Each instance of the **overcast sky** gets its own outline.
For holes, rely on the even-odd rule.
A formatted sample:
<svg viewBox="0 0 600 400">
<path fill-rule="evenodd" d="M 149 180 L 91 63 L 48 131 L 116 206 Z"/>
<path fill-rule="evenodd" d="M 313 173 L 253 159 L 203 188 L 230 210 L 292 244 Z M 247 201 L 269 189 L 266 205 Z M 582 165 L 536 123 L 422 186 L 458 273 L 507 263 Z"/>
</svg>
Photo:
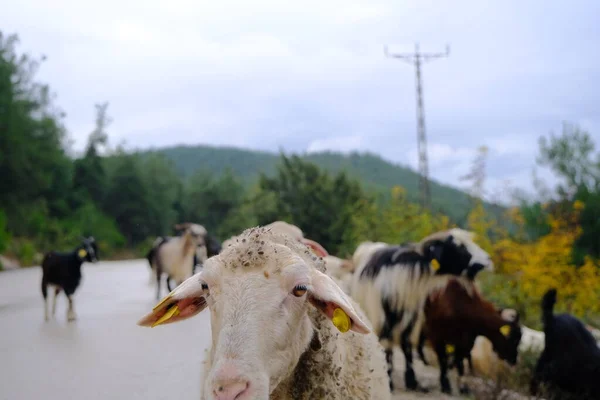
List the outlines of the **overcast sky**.
<svg viewBox="0 0 600 400">
<path fill-rule="evenodd" d="M 350 0 L 289 2 L 270 0 L 239 1 L 171 0 L 128 1 L 6 0 L 0 15 L 0 28 L 6 33 L 18 33 L 22 43 L 19 50 L 49 57 L 39 75 L 57 94 L 57 104 L 67 112 L 66 125 L 77 149 L 82 149 L 94 123 L 94 103 L 108 101 L 113 122 L 108 131 L 113 145 L 125 139 L 128 147 L 143 148 L 182 144 L 230 145 L 275 151 L 368 150 L 395 162 L 416 166 L 415 69 L 402 61 L 384 58 L 383 45 L 388 44 L 393 52 L 411 51 L 418 40 L 423 51 L 442 51 L 450 42 L 451 55 L 423 66 L 427 134 L 431 176 L 443 182 L 463 186 L 457 178 L 466 172 L 478 145 L 489 145 L 488 188 L 492 192 L 505 181 L 522 188 L 530 188 L 538 137 L 560 129 L 563 120 L 579 123 L 600 141 L 600 1 L 434 1 Z"/>
</svg>

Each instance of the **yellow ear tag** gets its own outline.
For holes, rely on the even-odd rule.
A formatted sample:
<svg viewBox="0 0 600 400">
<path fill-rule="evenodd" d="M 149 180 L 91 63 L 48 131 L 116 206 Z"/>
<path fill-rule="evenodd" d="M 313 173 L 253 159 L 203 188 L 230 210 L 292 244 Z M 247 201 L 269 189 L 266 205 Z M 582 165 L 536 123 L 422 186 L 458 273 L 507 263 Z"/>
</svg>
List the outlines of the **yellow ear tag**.
<svg viewBox="0 0 600 400">
<path fill-rule="evenodd" d="M 169 309 L 165 314 L 152 325 L 152 327 L 162 324 L 166 321 L 175 316 L 179 315 L 180 312 L 177 305 L 175 305 Z"/>
<path fill-rule="evenodd" d="M 432 271 L 437 271 L 440 267 L 440 266 L 439 262 L 435 259 L 432 259 L 430 263 L 431 267 L 434 270 Z"/>
<path fill-rule="evenodd" d="M 80 249 L 78 253 L 78 255 L 81 259 L 82 258 L 86 257 L 87 253 L 88 252 L 84 249 Z"/>
<path fill-rule="evenodd" d="M 512 328 L 508 325 L 504 325 L 500 327 L 500 332 L 506 337 L 508 337 L 510 333 L 511 329 Z"/>
<path fill-rule="evenodd" d="M 153 311 L 154 311 L 160 307 L 162 305 L 168 300 L 171 298 L 171 292 L 170 294 L 163 298 L 157 305 L 153 307 Z"/>
<path fill-rule="evenodd" d="M 351 324 L 351 320 L 350 319 L 344 311 L 340 308 L 336 308 L 333 313 L 333 317 L 332 320 L 333 324 L 337 327 L 339 331 L 343 333 L 347 332 L 350 328 Z"/>
<path fill-rule="evenodd" d="M 453 345 L 449 344 L 447 344 L 446 347 L 446 353 L 451 354 L 453 354 L 455 350 L 455 347 Z"/>
</svg>

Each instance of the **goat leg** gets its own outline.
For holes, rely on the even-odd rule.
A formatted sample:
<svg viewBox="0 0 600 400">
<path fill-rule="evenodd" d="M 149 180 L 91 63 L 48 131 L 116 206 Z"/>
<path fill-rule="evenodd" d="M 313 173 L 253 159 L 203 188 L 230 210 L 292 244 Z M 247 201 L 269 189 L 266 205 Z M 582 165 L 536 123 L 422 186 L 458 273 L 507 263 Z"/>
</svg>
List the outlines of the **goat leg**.
<svg viewBox="0 0 600 400">
<path fill-rule="evenodd" d="M 435 349 L 438 359 L 440 371 L 440 379 L 441 391 L 447 394 L 451 394 L 451 387 L 447 376 L 448 368 L 446 349 L 445 343 L 440 343 L 435 345 Z"/>
<path fill-rule="evenodd" d="M 390 391 L 392 392 L 394 391 L 393 376 L 393 342 L 389 341 L 385 341 L 386 347 L 384 344 L 386 360 L 388 368 L 387 372 L 388 372 Z"/>
<path fill-rule="evenodd" d="M 77 319 L 74 309 L 72 294 L 67 294 L 68 299 L 68 303 L 67 320 L 69 321 L 73 321 Z"/>
<path fill-rule="evenodd" d="M 464 358 L 466 358 L 462 351 L 458 350 L 457 351 L 454 356 L 455 358 L 455 363 L 458 373 L 459 377 L 458 382 L 459 380 L 459 390 L 461 394 L 466 395 L 470 393 L 470 391 L 468 387 L 464 381 Z"/>
<path fill-rule="evenodd" d="M 45 321 L 48 321 L 49 319 L 48 303 L 47 294 L 47 282 L 44 280 L 42 280 L 41 287 L 41 289 L 44 301 Z"/>
<path fill-rule="evenodd" d="M 428 392 L 428 390 L 419 386 L 413 367 L 413 359 L 412 350 L 413 352 L 412 344 L 410 340 L 410 336 L 412 332 L 414 325 L 414 321 L 401 333 L 401 346 L 405 357 L 406 365 L 405 376 L 405 380 L 406 388 L 410 390 L 417 390 L 423 392 Z"/>
<path fill-rule="evenodd" d="M 420 358 L 424 365 L 429 365 L 429 364 L 426 359 L 424 353 L 424 345 L 426 340 L 426 336 L 422 333 L 419 338 L 419 341 L 417 347 L 417 352 Z"/>
<path fill-rule="evenodd" d="M 58 288 L 55 288 L 53 300 L 52 307 L 52 316 L 54 319 L 56 312 L 56 306 L 58 294 L 60 293 L 60 288 L 56 287 Z"/>
</svg>

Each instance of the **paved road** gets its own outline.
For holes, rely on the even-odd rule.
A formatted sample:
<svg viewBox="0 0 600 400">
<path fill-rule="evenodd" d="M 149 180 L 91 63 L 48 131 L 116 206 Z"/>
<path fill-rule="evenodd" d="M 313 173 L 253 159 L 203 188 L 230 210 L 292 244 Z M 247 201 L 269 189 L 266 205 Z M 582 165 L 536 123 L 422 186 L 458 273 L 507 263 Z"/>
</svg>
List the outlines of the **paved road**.
<svg viewBox="0 0 600 400">
<path fill-rule="evenodd" d="M 198 400 L 200 392 L 201 363 L 210 340 L 209 313 L 202 313 L 189 320 L 152 329 L 137 326 L 135 322 L 155 305 L 155 289 L 148 284 L 149 269 L 145 260 L 83 264 L 83 281 L 75 296 L 75 308 L 79 320 L 70 323 L 66 321 L 66 298 L 61 293 L 57 306 L 56 319 L 45 323 L 40 284 L 41 270 L 37 268 L 0 272 L 0 400 L 29 400 L 33 399 L 56 400 L 116 400 L 159 399 Z"/>
<path fill-rule="evenodd" d="M 155 305 L 155 288 L 148 284 L 149 271 L 146 260 L 83 264 L 83 281 L 75 296 L 75 308 L 79 320 L 70 323 L 66 321 L 66 298 L 61 294 L 58 301 L 56 319 L 44 322 L 44 308 L 40 288 L 41 270 L 37 268 L 0 272 L 0 400 L 122 400 L 158 400 L 162 399 L 197 400 L 200 394 L 201 367 L 210 339 L 210 320 L 208 311 L 186 321 L 151 329 L 137 326 L 135 322 Z M 428 367 L 422 370 L 416 365 L 422 383 L 432 387 L 437 387 L 438 371 Z M 399 390 L 394 399 L 451 399 L 438 392 L 431 395 L 420 395 Z M 396 384 L 402 387 L 403 363 L 401 351 L 396 351 Z"/>
</svg>

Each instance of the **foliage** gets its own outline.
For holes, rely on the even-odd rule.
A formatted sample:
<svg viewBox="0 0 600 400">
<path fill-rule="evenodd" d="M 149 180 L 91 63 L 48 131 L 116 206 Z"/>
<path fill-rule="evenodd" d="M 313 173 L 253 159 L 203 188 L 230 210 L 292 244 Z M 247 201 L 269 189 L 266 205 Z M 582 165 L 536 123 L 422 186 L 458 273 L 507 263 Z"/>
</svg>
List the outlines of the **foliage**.
<svg viewBox="0 0 600 400">
<path fill-rule="evenodd" d="M 345 235 L 350 244 L 350 248 L 354 249 L 360 243 L 364 241 L 379 241 L 398 244 L 417 241 L 428 235 L 437 231 L 451 228 L 450 220 L 447 216 L 437 215 L 422 211 L 420 206 L 409 201 L 404 188 L 397 186 L 392 189 L 391 201 L 383 206 L 379 206 L 375 203 L 364 199 L 355 204 L 352 215 L 353 219 L 354 230 Z"/>
<path fill-rule="evenodd" d="M 55 188 L 67 188 L 69 184 L 71 165 L 63 149 L 64 130 L 61 120 L 63 114 L 52 106 L 51 96 L 48 86 L 35 82 L 34 77 L 41 62 L 26 55 L 19 56 L 16 52 L 17 35 L 4 36 L 0 31 L 0 177 L 0 208 L 6 212 L 8 229 L 19 234 L 26 234 L 22 222 L 28 215 L 23 211 L 40 206 L 45 208 L 50 216 L 63 217 L 68 211 L 68 205 Z"/>
<path fill-rule="evenodd" d="M 139 160 L 141 165 L 139 171 L 142 177 L 144 187 L 146 188 L 148 205 L 147 214 L 147 218 L 145 222 L 148 226 L 148 230 L 158 235 L 166 235 L 171 233 L 174 221 L 179 221 L 181 211 L 178 203 L 183 191 L 183 184 L 177 177 L 173 164 L 164 157 L 157 155 L 145 159 Z"/>
<path fill-rule="evenodd" d="M 263 194 L 273 201 L 270 220 L 258 220 L 259 225 L 269 223 L 276 219 L 284 220 L 294 224 L 301 228 L 306 236 L 320 243 L 330 252 L 337 253 L 342 249 L 345 231 L 352 228 L 352 205 L 361 199 L 365 197 L 358 182 L 350 179 L 342 172 L 333 177 L 321 170 L 314 164 L 307 162 L 296 156 L 287 157 L 281 154 L 282 162 L 278 169 L 276 177 L 272 178 L 262 175 L 260 179 L 259 187 Z M 256 198 L 262 198 L 260 193 Z"/>
<path fill-rule="evenodd" d="M 593 161 L 595 145 L 590 134 L 575 125 L 564 123 L 562 134 L 558 136 L 551 134 L 549 138 L 543 137 L 539 138 L 540 150 L 538 161 L 541 165 L 549 166 L 564 182 L 557 187 L 558 194 L 564 198 L 572 198 L 580 188 L 586 188 L 591 191 L 600 189 L 600 157 Z"/>
<path fill-rule="evenodd" d="M 504 275 L 506 279 L 489 281 L 484 290 L 496 301 L 502 304 L 511 304 L 521 312 L 530 326 L 540 326 L 540 315 L 539 302 L 545 291 L 553 287 L 560 289 L 561 304 L 570 312 L 584 319 L 600 313 L 600 305 L 598 301 L 600 294 L 600 270 L 589 256 L 583 266 L 577 267 L 573 262 L 571 250 L 582 229 L 575 223 L 584 204 L 576 202 L 566 217 L 550 215 L 547 220 L 551 231 L 534 242 L 526 242 L 510 237 L 503 238 L 494 244 L 495 263 L 498 273 Z M 512 219 L 523 226 L 524 219 L 518 210 L 513 210 Z"/>
<path fill-rule="evenodd" d="M 261 174 L 272 179 L 277 175 L 281 157 L 274 153 L 228 147 L 202 146 L 178 146 L 139 153 L 143 157 L 161 153 L 174 163 L 179 175 L 186 178 L 200 170 L 219 177 L 228 167 L 246 188 L 251 187 L 259 182 Z M 415 171 L 405 166 L 391 163 L 374 154 L 353 152 L 347 155 L 331 152 L 320 152 L 298 155 L 302 160 L 314 164 L 323 171 L 333 175 L 346 171 L 348 178 L 360 181 L 365 190 L 376 195 L 382 194 L 389 201 L 392 187 L 399 185 L 405 188 L 410 201 L 418 201 L 418 176 Z M 431 185 L 432 207 L 435 211 L 443 213 L 459 224 L 464 223 L 470 204 L 469 195 L 458 189 L 432 180 Z M 484 202 L 486 211 L 498 216 L 504 211 L 503 207 Z"/>
<path fill-rule="evenodd" d="M 220 177 L 216 178 L 206 171 L 199 171 L 189 179 L 184 201 L 185 219 L 192 221 L 201 221 L 208 231 L 216 234 L 218 238 L 225 239 L 238 233 L 253 224 L 250 218 L 239 209 L 244 201 L 245 191 L 240 181 L 227 169 Z"/>
<path fill-rule="evenodd" d="M 485 193 L 486 159 L 488 151 L 487 147 L 481 146 L 468 174 L 467 174 L 460 179 L 471 183 L 471 189 L 470 187 L 472 208 L 467 217 L 467 226 L 471 231 L 475 233 L 478 243 L 484 250 L 493 255 L 493 247 L 490 237 L 494 229 L 498 229 L 496 221 L 486 211 L 484 207 L 484 203 L 482 199 Z"/>
<path fill-rule="evenodd" d="M 71 203 L 74 208 L 80 207 L 85 203 L 90 201 L 100 206 L 104 203 L 104 190 L 106 187 L 106 172 L 99 153 L 99 146 L 106 145 L 108 138 L 105 129 L 109 122 L 109 118 L 107 112 L 108 102 L 100 105 L 96 105 L 97 113 L 95 130 L 90 134 L 84 158 L 74 161 L 74 173 L 72 185 Z"/>
<path fill-rule="evenodd" d="M 68 248 L 70 243 L 76 243 L 80 237 L 86 237 L 93 236 L 97 239 L 99 248 L 99 253 L 102 252 L 101 257 L 127 245 L 125 239 L 119 230 L 115 220 L 100 211 L 95 205 L 88 203 L 75 211 L 64 223 L 65 233 L 68 236 L 64 242 L 64 247 Z"/>
<path fill-rule="evenodd" d="M 106 198 L 105 211 L 115 219 L 120 231 L 124 236 L 128 244 L 133 245 L 138 243 L 154 233 L 150 228 L 148 222 L 148 213 L 150 202 L 149 192 L 148 188 L 144 183 L 139 164 L 137 159 L 125 156 L 121 158 L 118 164 L 114 174 L 111 178 Z"/>
<path fill-rule="evenodd" d="M 4 251 L 6 248 L 10 239 L 10 235 L 8 231 L 6 229 L 6 217 L 5 213 L 1 210 L 0 211 L 0 252 Z"/>
<path fill-rule="evenodd" d="M 595 144 L 590 134 L 583 130 L 579 126 L 565 123 L 561 136 L 551 134 L 549 138 L 540 137 L 540 154 L 537 161 L 542 165 L 549 167 L 561 181 L 556 190 L 558 199 L 552 199 L 551 205 L 567 203 L 581 202 L 585 205 L 578 221 L 582 228 L 582 232 L 576 241 L 573 251 L 574 259 L 577 265 L 582 265 L 586 254 L 596 257 L 600 257 L 600 191 L 600 153 L 594 154 Z"/>
</svg>

